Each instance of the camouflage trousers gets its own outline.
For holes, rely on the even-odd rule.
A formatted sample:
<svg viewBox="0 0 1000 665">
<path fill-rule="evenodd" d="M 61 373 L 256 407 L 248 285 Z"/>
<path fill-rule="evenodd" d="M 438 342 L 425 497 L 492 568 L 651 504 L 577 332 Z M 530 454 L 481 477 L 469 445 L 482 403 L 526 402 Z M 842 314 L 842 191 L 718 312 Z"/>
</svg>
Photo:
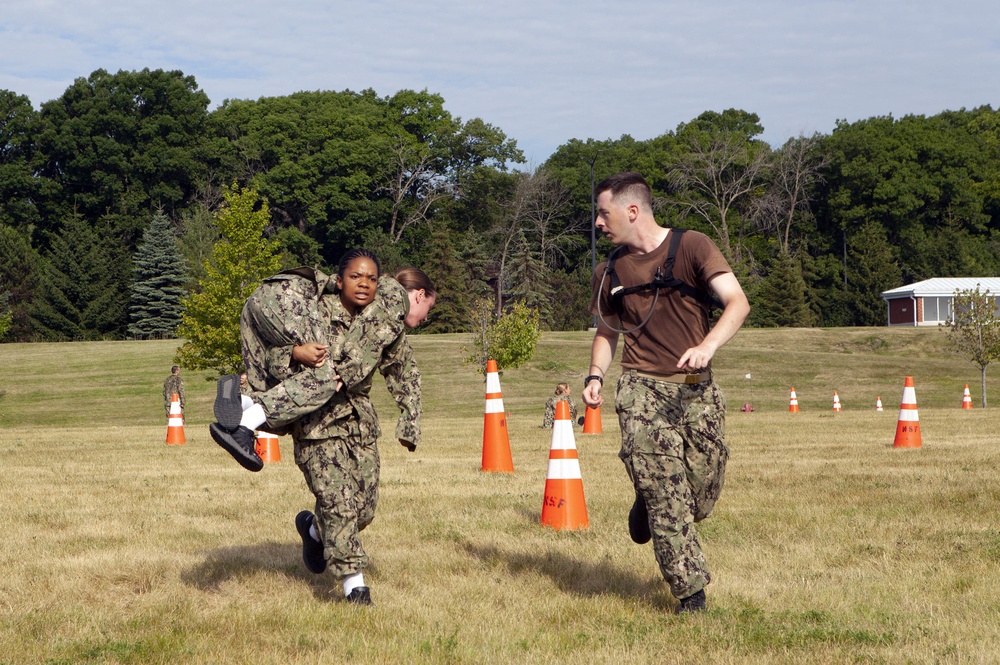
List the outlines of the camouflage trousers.
<svg viewBox="0 0 1000 665">
<path fill-rule="evenodd" d="M 290 369 L 282 373 L 268 366 L 266 360 L 268 348 L 303 344 L 307 342 L 327 343 L 327 322 L 314 301 L 291 289 L 282 289 L 286 282 L 264 284 L 253 293 L 244 306 L 240 320 L 242 351 L 249 382 L 255 392 L 253 396 L 266 412 L 268 429 L 277 433 L 286 433 L 285 426 L 322 406 L 334 395 L 337 384 L 335 367 L 331 361 L 318 368 L 302 367 L 293 373 Z"/>
<path fill-rule="evenodd" d="M 359 535 L 374 519 L 377 504 L 380 461 L 376 440 L 362 441 L 359 433 L 355 436 L 318 440 L 295 441 L 295 460 L 315 498 L 316 522 L 328 567 L 335 576 L 342 578 L 362 570 L 368 566 L 369 558 L 362 546 Z"/>
<path fill-rule="evenodd" d="M 647 506 L 655 555 L 662 574 L 675 597 L 683 598 L 698 592 L 712 580 L 694 524 L 710 515 L 722 491 L 729 452 L 724 440 L 725 399 L 719 387 L 713 382 L 685 385 L 656 380 L 625 371 L 617 384 L 616 405 L 622 436 L 621 458 L 637 493 L 643 497 Z"/>
</svg>

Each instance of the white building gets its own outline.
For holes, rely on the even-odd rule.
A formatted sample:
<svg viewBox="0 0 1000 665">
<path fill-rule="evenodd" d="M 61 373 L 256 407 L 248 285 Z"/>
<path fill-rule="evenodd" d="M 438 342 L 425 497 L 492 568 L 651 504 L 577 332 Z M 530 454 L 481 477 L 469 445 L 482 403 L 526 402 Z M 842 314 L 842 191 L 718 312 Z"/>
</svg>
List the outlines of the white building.
<svg viewBox="0 0 1000 665">
<path fill-rule="evenodd" d="M 981 292 L 989 291 L 991 295 L 1000 296 L 1000 277 L 952 277 L 948 278 L 934 278 L 882 292 L 881 296 L 888 304 L 888 326 L 936 326 L 948 320 L 951 315 L 953 297 L 956 291 L 974 290 L 978 286 Z M 994 299 L 1000 306 L 1000 297 Z"/>
</svg>

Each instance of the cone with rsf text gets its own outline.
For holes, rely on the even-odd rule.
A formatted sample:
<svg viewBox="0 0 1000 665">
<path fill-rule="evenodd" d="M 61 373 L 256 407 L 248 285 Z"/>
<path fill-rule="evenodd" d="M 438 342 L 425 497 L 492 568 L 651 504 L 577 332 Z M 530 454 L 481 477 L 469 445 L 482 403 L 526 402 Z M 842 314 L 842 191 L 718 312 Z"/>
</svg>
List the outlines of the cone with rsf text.
<svg viewBox="0 0 1000 665">
<path fill-rule="evenodd" d="M 962 405 L 962 410 L 968 410 L 973 408 L 971 396 L 968 384 L 965 384 Z"/>
<path fill-rule="evenodd" d="M 186 440 L 183 423 L 183 415 L 180 406 L 178 393 L 171 394 L 171 402 L 168 417 L 168 424 L 166 438 L 167 445 L 176 445 L 185 444 Z"/>
<path fill-rule="evenodd" d="M 257 454 L 263 462 L 268 463 L 281 462 L 279 439 L 277 435 L 262 430 L 258 430 L 255 448 Z"/>
<path fill-rule="evenodd" d="M 602 427 L 600 407 L 590 407 L 589 404 L 586 408 L 583 427 L 583 434 L 602 434 Z"/>
<path fill-rule="evenodd" d="M 905 378 L 904 388 L 895 437 L 893 446 L 899 448 L 918 448 L 922 446 L 918 412 L 913 379 L 909 376 Z"/>
<path fill-rule="evenodd" d="M 494 472 L 513 473 L 514 471 L 497 364 L 495 360 L 487 360 L 487 369 L 482 460 L 481 471 Z"/>
<path fill-rule="evenodd" d="M 589 524 L 578 457 L 568 405 L 565 401 L 558 401 L 556 407 L 541 517 L 542 524 L 557 529 L 587 529 Z"/>
<path fill-rule="evenodd" d="M 799 408 L 796 391 L 793 386 L 790 391 L 790 398 L 789 413 L 795 413 L 799 412 Z"/>
</svg>

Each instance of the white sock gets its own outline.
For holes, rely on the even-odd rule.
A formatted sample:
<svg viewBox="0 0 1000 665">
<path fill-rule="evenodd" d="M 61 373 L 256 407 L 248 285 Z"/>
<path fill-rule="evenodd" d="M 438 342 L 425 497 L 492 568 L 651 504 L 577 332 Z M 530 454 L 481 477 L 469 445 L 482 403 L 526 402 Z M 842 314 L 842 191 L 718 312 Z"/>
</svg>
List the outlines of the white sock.
<svg viewBox="0 0 1000 665">
<path fill-rule="evenodd" d="M 258 430 L 266 421 L 266 415 L 261 405 L 255 403 L 244 411 L 239 425 L 246 427 L 251 430 Z"/>
<path fill-rule="evenodd" d="M 315 524 L 315 520 L 311 525 L 309 530 L 309 534 L 312 538 L 318 542 L 320 541 L 320 537 L 317 530 Z"/>
<path fill-rule="evenodd" d="M 343 581 L 343 585 L 345 596 L 349 596 L 354 589 L 365 585 L 362 572 L 360 571 L 347 577 Z"/>
<path fill-rule="evenodd" d="M 244 411 L 251 407 L 254 403 L 250 397 L 246 395 L 241 395 L 241 409 Z"/>
</svg>

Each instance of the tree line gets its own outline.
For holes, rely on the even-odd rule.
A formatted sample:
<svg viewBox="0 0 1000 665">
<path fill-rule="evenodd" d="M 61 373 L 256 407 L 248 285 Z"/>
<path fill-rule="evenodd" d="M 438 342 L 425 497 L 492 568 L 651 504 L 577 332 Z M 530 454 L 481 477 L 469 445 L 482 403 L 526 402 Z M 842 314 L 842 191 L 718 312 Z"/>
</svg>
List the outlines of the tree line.
<svg viewBox="0 0 1000 665">
<path fill-rule="evenodd" d="M 750 326 L 883 325 L 886 314 L 880 292 L 916 280 L 941 276 L 1000 275 L 1000 113 L 987 106 L 929 116 L 879 117 L 838 125 L 828 134 L 793 137 L 780 147 L 767 144 L 758 115 L 742 110 L 708 111 L 652 139 L 570 139 L 537 168 L 528 168 L 514 138 L 477 117 L 465 121 L 447 112 L 442 96 L 423 90 L 379 96 L 373 90 L 304 92 L 254 100 L 228 100 L 214 109 L 194 78 L 177 71 L 109 71 L 97 70 L 36 110 L 26 96 L 0 89 L 0 330 L 8 341 L 42 341 L 174 337 L 184 305 L 203 290 L 220 236 L 220 219 L 235 191 L 254 191 L 263 234 L 282 266 L 332 266 L 349 247 L 368 246 L 377 252 L 387 272 L 408 264 L 425 268 L 442 292 L 425 330 L 434 332 L 469 331 L 486 298 L 497 316 L 515 302 L 537 312 L 542 328 L 557 330 L 586 328 L 592 271 L 591 183 L 624 169 L 642 172 L 653 189 L 661 223 L 703 231 L 717 242 L 744 285 L 753 306 Z M 596 240 L 597 262 L 612 248 L 605 240 Z"/>
</svg>

